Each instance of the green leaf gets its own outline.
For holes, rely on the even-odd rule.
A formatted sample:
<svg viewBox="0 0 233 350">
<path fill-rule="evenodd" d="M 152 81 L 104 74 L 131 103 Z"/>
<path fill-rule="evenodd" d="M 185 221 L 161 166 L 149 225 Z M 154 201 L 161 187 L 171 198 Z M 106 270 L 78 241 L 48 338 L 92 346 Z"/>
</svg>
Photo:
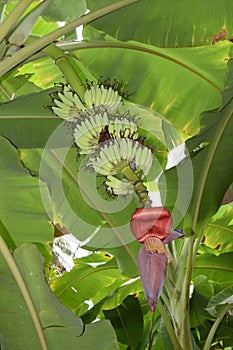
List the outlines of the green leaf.
<svg viewBox="0 0 233 350">
<path fill-rule="evenodd" d="M 70 22 L 80 17 L 84 14 L 87 9 L 85 0 L 79 0 L 77 4 L 77 0 L 69 0 L 69 3 L 65 0 L 51 0 L 50 3 L 43 16 L 47 21 L 59 21 Z"/>
<path fill-rule="evenodd" d="M 52 89 L 18 98 L 11 102 L 0 105 L 0 123 L 1 135 L 11 140 L 11 142 L 19 148 L 33 148 L 44 147 L 52 133 L 61 122 L 58 118 L 54 116 L 47 106 L 51 104 L 51 97 L 48 95 L 56 90 Z M 62 138 L 59 142 L 61 146 Z"/>
<path fill-rule="evenodd" d="M 213 284 L 208 280 L 207 276 L 200 275 L 196 277 L 194 285 L 194 289 L 190 303 L 190 320 L 191 328 L 195 328 L 200 326 L 201 325 L 208 319 L 210 319 L 210 315 L 208 313 L 205 309 L 207 305 L 209 300 L 213 297 L 214 293 L 214 291 Z"/>
<path fill-rule="evenodd" d="M 0 221 L 0 234 L 1 236 L 4 240 L 8 247 L 11 251 L 14 251 L 16 248 L 15 242 L 13 240 L 11 236 L 4 225 L 3 224 L 1 220 Z"/>
<path fill-rule="evenodd" d="M 142 0 L 137 3 L 119 10 L 104 17 L 94 21 L 92 25 L 122 41 L 133 40 L 163 47 L 194 46 L 207 45 L 211 44 L 213 34 L 219 33 L 223 27 L 227 29 L 227 38 L 230 38 L 233 31 L 231 15 L 233 8 L 233 4 L 227 0 L 219 1 L 214 0 L 210 3 L 199 0 L 189 0 L 188 5 L 186 0 L 181 0 L 177 3 L 172 0 L 166 0 L 162 2 L 156 3 L 152 0 Z M 110 0 L 88 0 L 87 5 L 90 10 L 95 10 L 109 4 Z M 111 0 L 112 4 L 118 1 Z M 209 15 L 211 11 L 212 16 Z"/>
<path fill-rule="evenodd" d="M 198 275 L 195 280 L 194 285 L 195 291 L 201 295 L 207 300 L 212 298 L 215 292 L 213 283 L 212 282 L 208 280 L 207 276 L 202 275 Z"/>
<path fill-rule="evenodd" d="M 165 205 L 170 208 L 175 206 L 175 211 L 182 212 L 183 206 L 187 209 L 190 202 L 189 209 L 183 224 L 183 228 L 190 230 L 191 227 L 194 233 L 198 233 L 201 225 L 213 215 L 218 210 L 227 189 L 233 181 L 232 154 L 233 104 L 232 98 L 227 104 L 222 106 L 220 110 L 203 113 L 201 117 L 201 130 L 199 134 L 185 142 L 190 153 L 185 159 L 174 168 L 165 172 L 165 177 L 160 179 L 160 188 L 166 199 Z M 227 93 L 229 97 L 229 82 L 232 76 L 232 66 L 233 62 L 231 59 L 228 66 L 226 81 Z M 192 191 L 192 198 L 189 197 L 190 191 Z M 184 180 L 180 181 L 183 176 Z M 231 92 L 233 88 L 231 85 Z M 192 182 L 192 175 L 194 177 Z"/>
<path fill-rule="evenodd" d="M 104 314 L 106 318 L 110 320 L 116 332 L 119 341 L 124 344 L 128 344 L 131 349 L 135 349 L 141 338 L 143 334 L 143 319 L 139 302 L 137 298 L 130 296 L 124 300 L 123 304 L 115 309 L 111 310 L 104 310 Z"/>
<path fill-rule="evenodd" d="M 1 86 L 0 99 L 1 103 L 8 102 L 17 97 L 25 95 L 34 92 L 39 92 L 40 88 L 35 85 L 29 80 L 31 76 L 28 74 L 15 76 L 15 71 L 4 78 L 0 78 L 0 88 Z"/>
<path fill-rule="evenodd" d="M 96 267 L 91 266 L 85 262 L 85 258 L 76 260 L 77 264 L 70 272 L 66 272 L 60 277 L 50 282 L 51 288 L 62 303 L 79 315 L 83 312 L 82 308 L 85 301 L 92 299 L 95 304 L 107 296 L 128 279 L 120 274 L 117 266 L 114 260 Z"/>
<path fill-rule="evenodd" d="M 40 343 L 43 349 L 56 349 L 64 342 L 65 345 L 68 340 L 71 347 L 78 346 L 78 336 L 80 336 L 83 330 L 82 322 L 59 302 L 51 292 L 44 278 L 43 271 L 43 261 L 36 247 L 30 244 L 24 244 L 17 248 L 14 253 L 14 261 L 2 246 L 2 253 L 6 260 L 5 264 L 1 264 L 2 269 L 1 296 L 0 300 L 1 304 L 1 320 L 3 340 L 2 345 L 5 343 L 4 348 L 8 349 L 12 349 L 16 347 L 23 349 L 23 343 L 26 349 L 34 343 L 33 348 L 40 349 Z M 5 309 L 5 304 L 17 311 L 12 319 L 12 313 L 9 308 Z M 31 330 L 30 337 L 26 336 L 25 331 L 28 332 L 28 328 L 25 326 L 26 322 Z M 8 271 L 9 266 L 13 275 Z M 36 326 L 36 331 L 34 328 L 33 322 Z M 17 332 L 13 331 L 17 328 Z M 40 342 L 37 337 L 40 337 Z"/>
<path fill-rule="evenodd" d="M 187 209 L 189 208 L 193 193 L 193 167 L 192 162 L 189 156 L 187 156 L 184 161 L 182 161 L 177 165 L 166 171 L 162 175 L 159 179 L 158 185 L 163 205 L 169 210 L 172 216 L 174 229 L 179 226 L 183 228 L 187 237 L 191 234 L 190 229 L 192 217 L 190 217 L 189 212 L 187 214 Z M 185 222 L 182 221 L 185 216 Z"/>
<path fill-rule="evenodd" d="M 131 115 L 135 115 L 137 119 L 137 124 L 139 128 L 139 132 L 145 139 L 144 144 L 145 146 L 153 149 L 153 146 L 158 148 L 157 153 L 155 149 L 156 159 L 159 159 L 159 154 L 161 150 L 163 154 L 162 154 L 161 158 L 166 162 L 166 151 L 169 150 L 169 151 L 183 142 L 183 139 L 180 131 L 175 128 L 168 120 L 158 113 L 153 110 L 137 104 L 124 101 L 124 105 L 119 108 L 122 113 L 129 111 Z M 159 173 L 161 170 L 159 168 Z M 156 177 L 159 175 L 157 173 Z"/>
<path fill-rule="evenodd" d="M 84 43 L 77 46 L 79 50 L 75 51 L 77 55 L 90 71 L 94 75 L 98 78 L 101 76 L 124 81 L 130 93 L 134 93 L 131 98 L 132 102 L 146 106 L 153 109 L 165 117 L 181 130 L 187 135 L 193 135 L 197 133 L 199 129 L 199 116 L 201 112 L 218 108 L 221 104 L 221 92 L 224 85 L 224 81 L 227 59 L 231 54 L 232 43 L 224 41 L 213 46 L 188 48 L 160 48 L 149 45 L 142 45 L 132 41 L 127 43 L 103 41 L 99 43 L 97 42 Z"/>
<path fill-rule="evenodd" d="M 98 302 L 89 310 L 81 316 L 82 319 L 85 324 L 91 322 L 96 319 L 96 317 L 100 314 L 101 310 L 110 310 L 115 308 L 119 306 L 128 295 L 136 295 L 143 290 L 142 285 L 140 279 L 139 279 L 132 281 L 128 281 L 124 284 Z"/>
<path fill-rule="evenodd" d="M 129 295 L 136 295 L 143 290 L 141 282 L 141 281 L 138 277 L 138 279 L 130 281 L 130 280 L 126 282 L 115 290 L 115 292 L 111 294 L 111 296 L 104 304 L 103 309 L 105 310 L 109 310 L 115 308 L 121 304 L 125 298 Z"/>
<path fill-rule="evenodd" d="M 165 349 L 169 349 L 174 350 L 174 348 L 171 341 L 165 324 L 163 320 L 164 319 L 161 319 L 160 330 L 160 335 L 164 350 Z"/>
<path fill-rule="evenodd" d="M 204 232 L 204 244 L 208 247 L 215 249 L 220 253 L 233 251 L 233 243 L 232 239 L 233 235 L 233 224 L 232 226 L 233 209 L 231 208 L 225 211 L 220 217 L 214 217 L 206 224 Z"/>
<path fill-rule="evenodd" d="M 219 313 L 226 305 L 227 304 L 229 305 L 229 309 L 232 308 L 233 304 L 233 286 L 230 287 L 225 289 L 220 292 L 213 297 L 209 302 L 206 309 L 211 315 L 216 317 Z"/>
<path fill-rule="evenodd" d="M 32 348 L 36 350 L 41 350 L 42 348 L 38 335 L 39 330 L 43 337 L 43 333 L 41 329 L 36 330 L 32 320 L 32 316 L 22 295 L 8 266 L 1 253 L 5 249 L 1 242 L 0 265 L 0 313 L 1 335 L 0 337 L 1 341 L 1 347 L 8 349 L 28 349 Z M 22 276 L 17 266 L 13 268 L 17 276 L 17 277 Z M 41 282 L 41 271 L 37 279 Z M 42 280 L 44 284 L 44 279 L 42 276 Z M 36 317 L 39 317 L 35 311 Z M 30 334 L 30 337 L 27 335 Z"/>
<path fill-rule="evenodd" d="M 138 272 L 137 261 L 138 253 L 141 247 L 141 244 L 135 240 L 135 241 L 132 242 L 126 245 L 124 245 L 124 250 L 123 247 L 117 247 L 107 250 L 111 253 L 116 257 L 119 270 L 124 275 L 133 278 L 137 277 L 139 273 Z"/>
<path fill-rule="evenodd" d="M 32 30 L 32 35 L 43 36 L 49 33 L 58 28 L 59 28 L 59 23 L 55 22 L 49 22 L 45 21 L 42 17 L 39 17 Z"/>
<path fill-rule="evenodd" d="M 44 203 L 48 214 L 52 220 L 57 219 L 52 216 L 54 208 L 60 221 L 70 232 L 91 249 L 106 249 L 120 246 L 123 249 L 128 249 L 123 246 L 135 240 L 130 230 L 129 223 L 136 206 L 138 205 L 138 200 L 134 198 L 117 198 L 113 201 L 103 199 L 99 194 L 96 188 L 96 174 L 83 170 L 76 161 L 76 150 L 71 148 L 73 141 L 70 137 L 64 138 L 67 133 L 62 124 L 51 137 L 44 152 L 40 168 L 40 176 L 48 185 L 52 197 L 53 205 L 45 198 Z M 55 148 L 60 140 L 66 141 L 66 148 Z M 81 157 L 79 163 L 83 160 Z"/>
<path fill-rule="evenodd" d="M 118 343 L 117 340 L 116 335 L 113 328 L 108 320 L 102 320 L 85 326 L 85 331 L 84 336 L 80 337 L 78 341 L 78 349 L 94 349 L 97 347 L 101 349 L 111 350 L 115 350 L 119 349 Z"/>
<path fill-rule="evenodd" d="M 37 6 L 25 16 L 21 22 L 13 32 L 8 39 L 11 44 L 15 44 L 19 47 L 20 46 L 26 41 L 30 34 L 32 29 L 38 18 L 46 8 L 47 7 L 49 3 L 45 1 L 41 3 Z"/>
<path fill-rule="evenodd" d="M 14 247 L 26 242 L 35 242 L 46 259 L 46 266 L 51 259 L 49 243 L 53 240 L 53 229 L 49 222 L 41 200 L 40 193 L 39 182 L 37 178 L 31 176 L 28 170 L 25 169 L 19 160 L 17 150 L 5 139 L 0 136 L 0 156 L 1 160 L 0 177 L 0 190 L 1 194 L 0 203 L 0 216 L 2 224 L 7 232 L 7 236 L 3 233 L 3 237 L 7 237 L 7 241 L 10 242 L 10 246 Z M 40 184 L 45 196 L 49 197 L 47 186 L 44 184 Z"/>
<path fill-rule="evenodd" d="M 49 187 L 53 202 L 45 200 L 45 204 L 52 221 L 66 227 L 80 240 L 84 243 L 86 241 L 85 249 L 96 250 L 93 246 L 96 245 L 98 249 L 110 251 L 117 259 L 118 266 L 123 274 L 132 277 L 138 276 L 137 263 L 137 253 L 140 247 L 139 243 L 135 241 L 129 227 L 130 218 L 136 207 L 136 201 L 129 205 L 122 197 L 121 202 L 113 203 L 96 195 L 96 179 L 92 180 L 92 175 L 87 172 L 83 172 L 83 180 L 78 182 L 78 165 L 76 161 L 76 149 L 70 149 L 66 157 L 63 156 L 67 149 L 55 149 L 51 148 L 46 150 L 46 159 L 43 157 L 43 164 L 41 167 L 40 175 Z M 22 162 L 35 174 L 38 176 L 42 150 L 27 150 L 21 150 Z M 106 213 L 94 209 L 100 205 L 109 211 Z M 114 247 L 115 242 L 119 243 L 119 239 L 124 244 Z M 54 141 L 59 140 L 64 137 L 61 133 Z M 110 217 L 109 212 L 111 208 L 119 212 L 113 212 Z M 55 209 L 56 216 L 53 214 Z M 118 226 L 123 223 L 122 227 Z M 128 244 L 125 242 L 133 242 Z"/>
<path fill-rule="evenodd" d="M 61 72 L 51 59 L 47 57 L 44 57 L 39 60 L 33 61 L 29 63 L 24 65 L 23 67 L 19 68 L 19 71 L 23 74 L 26 72 L 30 72 L 31 76 L 30 81 L 34 83 L 36 85 L 43 89 L 51 89 L 58 83 L 65 83 L 65 80 Z M 52 105 L 52 99 L 50 99 L 49 104 Z"/>
<path fill-rule="evenodd" d="M 233 98 L 218 111 L 204 113 L 201 118 L 201 129 L 200 134 L 187 142 L 188 149 L 193 152 L 192 161 L 194 172 L 194 184 L 193 195 L 190 208 L 190 212 L 193 217 L 194 225 L 194 231 L 197 223 L 213 215 L 217 210 L 221 203 L 227 189 L 231 184 L 233 180 L 232 155 L 232 139 L 233 117 Z M 226 81 L 231 80 L 233 60 L 230 60 L 228 68 Z M 202 151 L 195 151 L 200 147 Z M 200 169 L 200 164 L 202 165 Z"/>
<path fill-rule="evenodd" d="M 5 246 L 1 245 L 1 251 L 5 259 L 5 262 L 0 254 L 1 268 L 0 299 L 1 345 L 6 349 L 38 349 L 57 349 L 61 347 L 66 347 L 69 343 L 69 349 L 85 348 L 84 345 L 89 345 L 93 348 L 94 343 L 104 346 L 109 349 L 117 349 L 116 338 L 112 328 L 108 322 L 98 322 L 85 328 L 84 333 L 82 321 L 56 299 L 45 280 L 43 272 L 43 261 L 41 256 L 35 246 L 31 244 L 23 244 L 15 250 L 13 259 Z M 103 338 L 103 332 L 106 332 L 107 336 Z M 94 341 L 92 335 L 95 334 Z M 27 336 L 30 331 L 30 337 Z"/>
<path fill-rule="evenodd" d="M 218 328 L 216 332 L 216 340 L 220 339 L 224 340 L 222 341 L 224 349 L 231 350 L 231 349 L 233 342 L 233 318 L 231 315 L 227 314 L 225 318 L 222 322 Z"/>
<path fill-rule="evenodd" d="M 199 275 L 203 275 L 207 276 L 210 281 L 214 283 L 228 286 L 233 284 L 233 267 L 232 265 L 233 253 L 226 253 L 216 256 L 209 254 L 202 254 L 197 256 L 193 272 L 193 278 Z"/>
</svg>

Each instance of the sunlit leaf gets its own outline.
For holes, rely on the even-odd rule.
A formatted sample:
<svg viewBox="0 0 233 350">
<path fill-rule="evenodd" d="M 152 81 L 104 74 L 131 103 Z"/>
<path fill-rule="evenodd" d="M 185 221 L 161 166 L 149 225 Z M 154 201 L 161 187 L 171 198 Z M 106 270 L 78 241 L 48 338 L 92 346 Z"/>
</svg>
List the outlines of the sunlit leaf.
<svg viewBox="0 0 233 350">
<path fill-rule="evenodd" d="M 42 2 L 36 7 L 27 15 L 24 18 L 21 22 L 13 32 L 8 39 L 11 44 L 15 44 L 19 47 L 24 43 L 29 36 L 33 27 L 36 22 L 38 18 L 46 8 L 48 6 L 48 2 Z"/>
<path fill-rule="evenodd" d="M 84 257 L 79 263 L 78 259 L 76 266 L 69 272 L 65 273 L 60 277 L 50 282 L 50 285 L 55 294 L 62 302 L 65 305 L 79 315 L 85 301 L 92 299 L 96 303 L 107 296 L 128 279 L 120 274 L 115 261 L 111 261 L 108 263 L 93 267 L 81 261 L 85 261 Z"/>
<path fill-rule="evenodd" d="M 1 89 L 0 94 L 0 101 L 1 103 L 8 102 L 17 97 L 24 95 L 26 95 L 33 92 L 39 92 L 40 88 L 35 85 L 29 80 L 30 78 L 30 74 L 26 73 L 27 74 L 23 75 L 14 76 L 14 74 L 10 74 L 4 79 L 0 79 L 0 85 Z"/>
<path fill-rule="evenodd" d="M 127 84 L 127 90 L 133 95 L 129 98 L 135 103 L 143 105 L 153 109 L 171 121 L 176 127 L 181 129 L 186 134 L 190 136 L 196 134 L 199 128 L 199 116 L 201 112 L 214 109 L 221 105 L 221 94 L 224 84 L 225 71 L 228 58 L 230 57 L 232 43 L 224 41 L 213 46 L 188 48 L 159 48 L 154 46 L 138 44 L 137 42 L 129 42 L 122 47 L 120 42 L 110 42 L 109 44 L 103 40 L 99 45 L 94 42 L 83 44 L 83 49 L 76 51 L 77 55 L 96 77 L 101 77 L 122 80 Z"/>
<path fill-rule="evenodd" d="M 133 281 L 128 281 L 111 293 L 98 302 L 93 304 L 95 305 L 89 310 L 85 313 L 81 315 L 81 317 L 84 323 L 89 323 L 96 319 L 96 317 L 100 314 L 101 310 L 109 310 L 114 309 L 119 306 L 128 295 L 138 295 L 139 292 L 142 292 L 142 285 L 140 280 L 138 279 L 137 279 Z"/>
<path fill-rule="evenodd" d="M 84 14 L 87 9 L 85 0 L 79 0 L 77 4 L 77 0 L 69 0 L 69 3 L 65 0 L 51 0 L 48 7 L 43 15 L 43 16 L 47 21 L 51 21 L 70 22 L 80 17 Z"/>
<path fill-rule="evenodd" d="M 229 209 L 224 212 L 222 216 L 216 218 L 212 218 L 211 221 L 207 223 L 204 233 L 205 241 L 204 240 L 205 245 L 209 247 L 214 249 L 214 248 L 220 253 L 225 252 L 229 252 L 233 250 L 233 240 L 232 242 L 233 234 L 233 228 L 232 221 L 233 213 L 233 209 Z"/>
<path fill-rule="evenodd" d="M 165 178 L 161 178 L 161 190 L 166 200 L 168 207 L 177 205 L 176 209 L 179 210 L 184 205 L 188 211 L 184 228 L 190 229 L 190 226 L 197 234 L 199 225 L 201 225 L 217 211 L 228 188 L 233 181 L 232 156 L 233 103 L 232 98 L 226 105 L 224 104 L 220 110 L 203 113 L 201 117 L 201 130 L 199 134 L 186 142 L 190 155 L 183 161 L 174 168 L 165 173 Z M 229 62 L 226 79 L 227 93 L 229 97 L 229 89 L 233 87 L 228 85 L 232 75 L 232 59 Z M 192 190 L 192 198 L 188 196 L 184 193 L 178 206 L 176 201 L 185 188 L 187 195 Z M 180 182 L 182 176 L 187 180 Z M 219 170 L 224 168 L 224 174 Z M 190 175 L 185 177 L 188 171 Z"/>
<path fill-rule="evenodd" d="M 170 0 L 166 0 L 161 3 L 155 3 L 154 0 L 142 0 L 137 3 L 117 11 L 103 18 L 98 19 L 92 23 L 95 27 L 115 37 L 120 40 L 126 41 L 132 39 L 146 43 L 164 47 L 198 46 L 211 44 L 214 34 L 219 34 L 224 27 L 226 30 L 226 38 L 230 38 L 233 31 L 231 15 L 232 7 L 232 3 L 226 0 L 220 2 L 215 0 L 210 3 L 199 0 L 192 0 L 188 2 L 184 0 L 177 2 Z M 87 0 L 88 9 L 94 10 L 110 3 L 110 0 Z M 220 34 L 220 38 L 224 38 L 224 34 Z M 111 0 L 112 4 L 118 0 Z"/>
<path fill-rule="evenodd" d="M 225 253 L 218 256 L 216 256 L 209 254 L 202 254 L 197 257 L 194 268 L 193 273 L 193 277 L 196 277 L 198 275 L 203 275 L 207 276 L 209 280 L 216 284 L 226 285 L 233 285 L 233 268 L 232 263 L 233 253 Z"/>
</svg>

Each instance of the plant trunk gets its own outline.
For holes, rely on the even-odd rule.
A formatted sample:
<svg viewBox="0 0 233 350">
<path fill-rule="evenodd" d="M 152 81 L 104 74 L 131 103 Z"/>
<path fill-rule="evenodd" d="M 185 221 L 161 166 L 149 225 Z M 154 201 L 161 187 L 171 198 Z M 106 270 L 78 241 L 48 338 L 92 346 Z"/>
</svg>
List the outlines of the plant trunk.
<svg viewBox="0 0 233 350">
<path fill-rule="evenodd" d="M 174 330 L 182 350 L 193 350 L 192 338 L 191 334 L 189 316 L 189 300 L 190 284 L 192 275 L 193 259 L 193 246 L 195 241 L 196 240 L 192 237 L 185 239 L 180 255 L 177 261 L 172 258 L 171 262 L 168 266 L 167 279 L 165 287 L 170 301 L 170 305 L 168 307 L 172 317 Z"/>
</svg>

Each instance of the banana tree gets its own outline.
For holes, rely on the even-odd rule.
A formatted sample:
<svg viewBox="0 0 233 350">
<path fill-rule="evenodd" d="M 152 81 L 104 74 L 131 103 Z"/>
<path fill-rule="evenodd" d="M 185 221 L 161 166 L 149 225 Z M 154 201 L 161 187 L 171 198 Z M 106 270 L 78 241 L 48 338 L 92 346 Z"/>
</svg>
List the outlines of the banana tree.
<svg viewBox="0 0 233 350">
<path fill-rule="evenodd" d="M 233 25 L 231 15 L 233 5 L 228 0 L 211 2 L 211 17 L 209 5 L 200 1 L 181 1 L 177 4 L 168 0 L 159 5 L 150 0 L 104 0 L 42 1 L 22 0 L 16 3 L 8 1 L 1 5 L 0 44 L 0 73 L 1 175 L 0 226 L 1 230 L 0 345 L 5 349 L 23 348 L 56 349 L 69 343 L 71 349 L 78 348 L 129 349 L 230 349 L 233 345 L 232 323 L 233 289 L 232 258 L 233 254 L 232 233 L 232 113 L 233 109 L 232 48 Z M 52 243 L 55 237 L 64 237 L 70 232 L 90 254 L 74 259 L 74 266 L 70 272 L 60 272 L 57 261 L 52 254 Z M 76 29 L 83 25 L 82 39 L 78 41 Z"/>
</svg>

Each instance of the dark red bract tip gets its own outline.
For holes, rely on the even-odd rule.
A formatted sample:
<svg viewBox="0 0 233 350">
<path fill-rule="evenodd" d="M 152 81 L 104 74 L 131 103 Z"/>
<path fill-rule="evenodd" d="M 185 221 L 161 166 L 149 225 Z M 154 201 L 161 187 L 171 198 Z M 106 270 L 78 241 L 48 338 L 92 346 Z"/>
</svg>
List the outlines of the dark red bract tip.
<svg viewBox="0 0 233 350">
<path fill-rule="evenodd" d="M 154 236 L 162 240 L 167 237 L 171 230 L 172 226 L 172 219 L 170 214 L 168 210 L 163 207 L 155 207 L 153 208 L 138 208 L 133 215 L 130 224 L 131 231 L 137 240 L 143 243 L 148 236 Z"/>
</svg>

